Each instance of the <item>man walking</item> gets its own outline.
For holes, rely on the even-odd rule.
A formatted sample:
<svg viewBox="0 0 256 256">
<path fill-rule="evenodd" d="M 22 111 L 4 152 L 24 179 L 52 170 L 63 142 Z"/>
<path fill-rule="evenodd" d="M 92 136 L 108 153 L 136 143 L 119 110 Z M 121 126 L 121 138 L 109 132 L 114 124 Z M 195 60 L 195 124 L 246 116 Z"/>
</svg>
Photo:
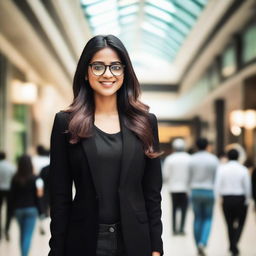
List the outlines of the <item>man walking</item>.
<svg viewBox="0 0 256 256">
<path fill-rule="evenodd" d="M 239 152 L 235 149 L 231 149 L 227 154 L 229 161 L 225 164 L 221 165 L 218 169 L 217 173 L 216 186 L 216 193 L 222 196 L 223 200 L 223 204 L 222 206 L 225 219 L 228 231 L 229 243 L 230 244 L 229 249 L 232 255 L 233 256 L 239 255 L 239 250 L 237 246 L 243 229 L 246 217 L 248 205 L 251 193 L 251 182 L 249 172 L 247 168 L 238 162 Z"/>
<path fill-rule="evenodd" d="M 164 178 L 168 180 L 168 186 L 172 203 L 172 227 L 173 235 L 183 235 L 185 234 L 184 230 L 186 214 L 187 210 L 188 202 L 188 195 L 187 197 L 188 189 L 188 183 L 189 167 L 190 155 L 185 152 L 185 143 L 183 139 L 175 139 L 172 144 L 173 150 L 175 152 L 166 157 L 163 167 Z M 179 224 L 177 222 L 177 213 L 180 209 L 181 216 Z"/>
</svg>

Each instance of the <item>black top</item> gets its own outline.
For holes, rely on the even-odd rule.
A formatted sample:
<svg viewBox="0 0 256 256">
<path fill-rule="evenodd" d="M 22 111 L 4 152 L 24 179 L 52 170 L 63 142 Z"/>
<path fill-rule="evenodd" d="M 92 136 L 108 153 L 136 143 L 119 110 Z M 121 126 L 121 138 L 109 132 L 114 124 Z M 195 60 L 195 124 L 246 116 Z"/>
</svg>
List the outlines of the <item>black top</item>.
<svg viewBox="0 0 256 256">
<path fill-rule="evenodd" d="M 99 223 L 104 224 L 110 224 L 118 222 L 120 219 L 119 198 L 118 194 L 119 180 L 121 167 L 122 145 L 122 140 L 121 131 L 117 133 L 111 134 L 106 133 L 95 126 L 95 144 L 96 142 L 98 165 L 100 167 L 95 170 L 99 179 L 99 183 L 101 188 L 99 202 Z"/>
<path fill-rule="evenodd" d="M 37 203 L 36 188 L 36 181 L 37 177 L 33 175 L 30 179 L 25 182 L 25 184 L 21 184 L 16 181 L 13 179 L 11 187 L 11 198 L 12 210 L 19 208 L 32 207 L 36 207 Z"/>
</svg>

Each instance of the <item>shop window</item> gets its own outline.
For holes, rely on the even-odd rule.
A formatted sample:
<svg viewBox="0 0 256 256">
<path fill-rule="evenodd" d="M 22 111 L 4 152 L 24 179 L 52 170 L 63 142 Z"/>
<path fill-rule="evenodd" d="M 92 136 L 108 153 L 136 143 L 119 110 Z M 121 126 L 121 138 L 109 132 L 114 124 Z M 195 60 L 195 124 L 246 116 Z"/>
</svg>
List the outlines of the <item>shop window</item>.
<svg viewBox="0 0 256 256">
<path fill-rule="evenodd" d="M 208 76 L 208 81 L 210 90 L 214 90 L 217 86 L 218 87 L 220 80 L 217 64 L 214 63 L 210 68 L 207 74 Z"/>
<path fill-rule="evenodd" d="M 221 73 L 224 78 L 228 77 L 232 75 L 236 72 L 237 67 L 236 62 L 236 50 L 235 45 L 231 44 L 233 45 L 228 46 L 224 52 L 221 59 Z"/>
<path fill-rule="evenodd" d="M 6 119 L 5 115 L 6 111 L 6 59 L 0 52 L 0 75 L 1 73 L 0 82 L 0 150 L 4 148 L 4 139 L 5 125 Z"/>
<path fill-rule="evenodd" d="M 244 64 L 249 62 L 254 59 L 256 59 L 256 24 L 251 25 L 253 26 L 248 27 L 242 36 L 242 42 L 243 46 L 242 55 L 242 60 Z"/>
<path fill-rule="evenodd" d="M 25 105 L 18 104 L 14 104 L 13 107 L 13 126 L 12 124 L 13 132 L 14 153 L 14 156 L 15 159 L 26 152 L 27 147 L 28 131 L 28 121 L 29 107 Z"/>
</svg>

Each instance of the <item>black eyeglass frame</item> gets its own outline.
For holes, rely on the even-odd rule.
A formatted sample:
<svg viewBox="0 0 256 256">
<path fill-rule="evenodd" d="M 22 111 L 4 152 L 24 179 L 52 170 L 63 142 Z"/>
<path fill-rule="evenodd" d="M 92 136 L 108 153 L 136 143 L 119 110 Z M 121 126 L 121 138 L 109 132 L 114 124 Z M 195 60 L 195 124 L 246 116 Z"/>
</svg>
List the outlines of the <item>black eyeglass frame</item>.
<svg viewBox="0 0 256 256">
<path fill-rule="evenodd" d="M 106 65 L 102 63 L 91 63 L 88 65 L 92 68 L 93 65 L 103 65 L 104 67 L 104 72 L 100 75 L 95 74 L 93 71 L 92 69 L 92 71 L 94 75 L 99 76 L 103 75 L 106 71 L 107 67 L 109 67 L 109 69 L 112 75 L 115 76 L 119 76 L 123 75 L 124 71 L 125 65 L 120 63 L 121 64 L 117 63 L 119 64 L 114 64 Z M 114 75 L 111 69 L 111 66 L 117 66 L 115 65 L 119 65 L 123 67 L 123 72 L 119 75 Z"/>
</svg>

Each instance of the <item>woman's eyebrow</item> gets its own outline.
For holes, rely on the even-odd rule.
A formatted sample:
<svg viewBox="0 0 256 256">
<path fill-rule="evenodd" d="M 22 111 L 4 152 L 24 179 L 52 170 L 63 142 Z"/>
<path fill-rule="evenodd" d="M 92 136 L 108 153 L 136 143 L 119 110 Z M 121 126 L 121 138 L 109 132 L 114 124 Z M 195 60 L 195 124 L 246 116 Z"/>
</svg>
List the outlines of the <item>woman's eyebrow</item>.
<svg viewBox="0 0 256 256">
<path fill-rule="evenodd" d="M 105 62 L 101 61 L 95 61 L 91 63 L 93 63 L 97 64 L 97 63 L 101 64 L 105 64 Z M 110 64 L 121 64 L 121 61 L 112 61 L 114 62 L 110 62 Z"/>
</svg>

